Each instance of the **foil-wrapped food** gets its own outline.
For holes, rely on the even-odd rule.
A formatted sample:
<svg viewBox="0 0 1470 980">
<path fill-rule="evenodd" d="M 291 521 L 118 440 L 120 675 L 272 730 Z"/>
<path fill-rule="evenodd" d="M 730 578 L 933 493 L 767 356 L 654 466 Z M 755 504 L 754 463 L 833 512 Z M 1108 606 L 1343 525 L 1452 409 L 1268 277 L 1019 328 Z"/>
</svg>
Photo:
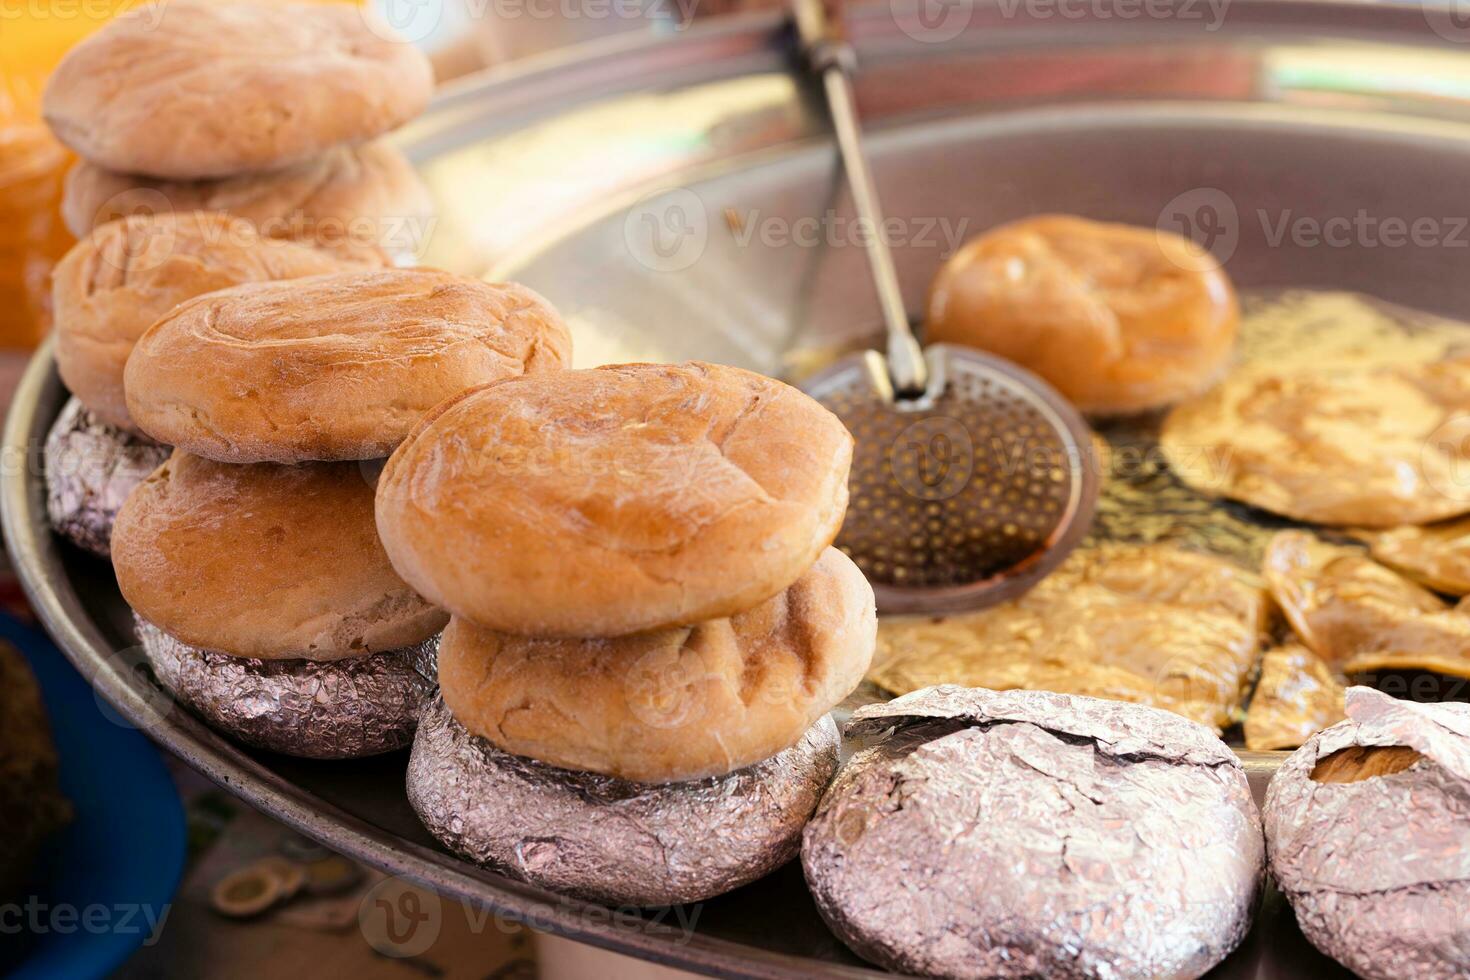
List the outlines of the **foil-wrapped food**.
<svg viewBox="0 0 1470 980">
<path fill-rule="evenodd" d="M 1419 704 L 1395 699 L 1367 688 L 1353 687 L 1346 694 L 1346 720 L 1318 734 L 1286 760 L 1269 785 L 1263 814 L 1274 878 L 1291 903 L 1303 932 L 1316 947 L 1368 980 L 1448 980 L 1470 975 L 1470 704 Z"/>
<path fill-rule="evenodd" d="M 1360 549 L 1329 544 L 1304 531 L 1282 531 L 1272 538 L 1262 567 L 1270 590 L 1300 639 L 1336 672 L 1351 675 L 1400 670 L 1425 670 L 1456 677 L 1470 677 L 1470 613 L 1459 607 L 1452 607 L 1431 592 L 1372 559 Z"/>
<path fill-rule="evenodd" d="M 804 834 L 802 857 L 807 880 L 824 920 L 860 956 L 900 973 L 941 977 L 1156 978 L 1200 977 L 1227 956 L 1248 932 L 1264 870 L 1265 850 L 1259 817 L 1240 759 L 1208 729 L 1163 709 L 1045 692 L 982 690 L 943 685 L 856 710 L 847 733 L 880 738 L 842 768 Z"/>
<path fill-rule="evenodd" d="M 1018 599 L 982 611 L 939 617 L 886 617 L 880 622 L 879 645 L 869 677 L 881 687 L 900 694 L 943 683 L 994 689 L 1046 690 L 1114 699 L 1166 708 L 1220 731 L 1234 721 L 1259 649 L 1269 607 L 1258 577 L 1227 560 L 1167 545 L 1105 544 L 1075 552 L 1058 569 Z"/>
<path fill-rule="evenodd" d="M 144 436 L 133 434 L 100 421 L 75 398 L 68 400 L 49 432 L 44 449 L 48 515 L 53 529 L 83 549 L 103 557 L 109 557 L 112 527 L 118 511 L 130 492 L 170 456 L 170 449 Z"/>
<path fill-rule="evenodd" d="M 465 729 L 437 696 L 422 717 L 406 776 L 409 800 L 425 825 L 447 848 L 473 861 L 550 890 L 614 906 L 660 906 L 705 900 L 766 875 L 798 854 L 801 832 L 837 767 L 840 737 L 830 716 L 823 716 L 794 746 L 765 761 L 720 777 L 661 784 L 637 783 L 606 775 L 562 769 L 503 752 Z"/>
<path fill-rule="evenodd" d="M 419 717 L 437 685 L 421 672 L 432 660 L 439 641 L 438 635 L 412 648 L 331 661 L 263 660 L 237 657 L 187 646 L 136 615 L 135 622 L 141 647 L 158 680 L 181 701 L 217 729 L 249 745 L 300 757 L 322 759 L 360 758 L 404 748 L 411 743 Z"/>
</svg>

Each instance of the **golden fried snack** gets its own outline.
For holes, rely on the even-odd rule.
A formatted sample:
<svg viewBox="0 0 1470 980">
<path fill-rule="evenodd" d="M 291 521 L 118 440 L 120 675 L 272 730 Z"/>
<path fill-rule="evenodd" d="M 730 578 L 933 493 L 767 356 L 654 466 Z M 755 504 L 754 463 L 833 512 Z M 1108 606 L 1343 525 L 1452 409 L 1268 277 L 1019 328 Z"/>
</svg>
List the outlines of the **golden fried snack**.
<svg viewBox="0 0 1470 980">
<path fill-rule="evenodd" d="M 160 215 L 138 215 L 108 224 L 81 239 L 54 269 L 52 293 L 55 318 L 57 367 L 66 386 L 104 423 L 126 429 L 135 429 L 127 409 L 124 388 L 124 367 L 138 339 L 157 321 L 181 303 L 204 294 L 248 282 L 275 281 L 340 272 L 349 268 L 330 253 L 298 244 L 262 237 L 254 227 L 222 213 L 186 211 Z"/>
<path fill-rule="evenodd" d="M 1321 658 L 1299 643 L 1289 643 L 1269 650 L 1263 656 L 1260 676 L 1248 707 L 1244 725 L 1245 746 L 1252 751 L 1295 749 L 1316 733 L 1344 718 L 1345 687 Z"/>
<path fill-rule="evenodd" d="M 1164 421 L 1159 441 L 1171 466 L 1185 483 L 1204 493 L 1229 497 L 1294 519 L 1316 523 L 1380 528 L 1432 522 L 1470 512 L 1470 457 L 1464 437 L 1470 402 L 1470 358 L 1461 357 L 1428 363 L 1273 374 L 1256 370 L 1240 373 L 1201 398 L 1176 407 Z"/>
<path fill-rule="evenodd" d="M 1112 545 L 1076 552 L 1061 567 L 1019 599 L 983 611 L 939 618 L 885 618 L 880 622 L 878 651 L 870 679 L 898 695 L 943 682 L 1002 690 L 1019 688 L 1103 697 L 1166 708 L 1219 730 L 1231 723 L 1258 651 L 1267 608 L 1265 594 L 1252 574 L 1224 560 L 1166 545 Z"/>
<path fill-rule="evenodd" d="M 457 617 L 449 622 L 439 653 L 438 674 L 445 703 L 464 727 L 504 751 L 566 769 L 602 773 L 648 784 L 721 776 L 784 752 L 859 685 L 873 655 L 876 626 L 873 591 L 857 566 L 837 549 L 829 547 L 791 587 L 746 611 L 698 624 L 605 639 L 563 639 L 522 637 L 485 630 Z"/>
<path fill-rule="evenodd" d="M 1234 346 L 1239 318 L 1238 302 L 1227 276 L 1211 256 L 1180 236 L 1150 228 L 1096 222 L 1064 215 L 1043 215 L 1003 225 L 970 241 L 943 266 L 930 287 L 925 339 L 980 348 L 1015 361 L 1040 375 L 1084 411 L 1097 414 L 1127 414 L 1160 407 L 1204 390 L 1225 372 Z"/>
<path fill-rule="evenodd" d="M 173 308 L 136 341 L 123 373 L 127 410 L 138 428 L 159 441 L 211 459 L 231 463 L 323 461 L 382 458 L 391 453 L 430 409 L 471 387 L 517 376 L 560 371 L 571 360 L 570 337 L 557 312 L 540 296 L 514 283 L 494 284 L 430 269 L 385 269 L 271 282 L 256 282 L 208 293 Z"/>
<path fill-rule="evenodd" d="M 1409 525 L 1383 530 L 1358 530 L 1350 533 L 1367 544 L 1374 558 L 1420 583 L 1438 592 L 1459 596 L 1470 594 L 1470 517 L 1426 526 Z"/>
<path fill-rule="evenodd" d="M 215 3 L 173 0 L 163 10 L 141 9 L 125 13 L 70 50 L 49 79 L 43 98 L 43 115 L 57 137 L 84 158 L 114 171 L 186 180 L 273 169 L 295 164 L 342 144 L 370 140 L 407 122 L 424 110 L 433 89 L 429 59 L 367 10 L 335 5 Z"/>
<path fill-rule="evenodd" d="M 1282 531 L 1269 543 L 1263 565 L 1268 587 L 1300 639 L 1333 669 L 1348 675 L 1383 670 L 1426 670 L 1453 676 L 1470 677 L 1470 614 L 1449 606 L 1432 593 L 1372 559 L 1360 550 L 1328 544 L 1303 531 Z"/>
</svg>

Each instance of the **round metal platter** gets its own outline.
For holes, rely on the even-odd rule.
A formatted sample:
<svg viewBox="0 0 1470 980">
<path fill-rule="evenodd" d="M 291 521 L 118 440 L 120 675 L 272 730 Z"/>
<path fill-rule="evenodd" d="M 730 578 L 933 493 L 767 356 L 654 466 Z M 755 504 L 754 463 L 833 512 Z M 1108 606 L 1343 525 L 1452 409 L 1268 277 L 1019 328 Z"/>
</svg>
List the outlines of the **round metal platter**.
<svg viewBox="0 0 1470 980">
<path fill-rule="evenodd" d="M 1201 223 L 1238 284 L 1354 290 L 1430 312 L 1470 319 L 1470 278 L 1463 276 L 1470 163 L 1470 32 L 1420 6 L 1273 0 L 952 5 L 935 18 L 896 0 L 855 10 L 851 27 L 862 65 L 857 91 L 887 212 L 899 222 L 897 260 L 911 312 L 919 309 L 931 273 L 959 241 L 1001 221 L 1048 210 L 1185 230 Z M 572 322 L 580 363 L 696 357 L 797 377 L 867 340 L 877 323 L 860 245 L 819 101 L 798 70 L 787 33 L 773 17 L 710 23 L 667 37 L 623 37 L 454 85 L 399 138 L 435 190 L 441 213 L 421 260 L 468 274 L 521 280 L 547 295 Z M 403 795 L 404 754 L 350 763 L 306 762 L 238 748 L 172 703 L 143 668 L 109 567 L 54 540 L 45 523 L 41 444 L 66 396 L 44 347 L 19 388 L 6 425 L 0 497 L 9 552 L 41 619 L 103 698 L 174 754 L 264 811 L 354 857 L 544 930 L 714 976 L 875 976 L 822 926 L 795 866 L 699 907 L 635 914 L 568 901 L 450 858 L 423 831 Z M 1270 893 L 1248 942 L 1215 973 L 1227 977 L 1346 976 L 1305 945 L 1280 897 Z M 1437 237 L 1389 243 L 1359 231 L 1330 239 L 1297 233 L 1302 221 L 1355 220 L 1432 221 Z M 1278 757 L 1245 756 L 1258 795 Z"/>
</svg>

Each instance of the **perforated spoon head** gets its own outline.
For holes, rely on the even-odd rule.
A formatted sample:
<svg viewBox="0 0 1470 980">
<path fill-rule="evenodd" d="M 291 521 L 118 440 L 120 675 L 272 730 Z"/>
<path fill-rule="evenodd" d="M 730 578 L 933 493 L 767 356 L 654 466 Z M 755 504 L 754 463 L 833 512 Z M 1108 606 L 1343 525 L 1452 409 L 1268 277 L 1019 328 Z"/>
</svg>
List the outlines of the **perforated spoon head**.
<svg viewBox="0 0 1470 980">
<path fill-rule="evenodd" d="M 924 351 L 930 374 L 924 397 L 895 400 L 884 356 L 872 351 L 847 357 L 809 379 L 802 387 L 842 420 L 856 439 L 847 516 L 836 543 L 864 571 L 874 588 L 880 612 L 937 614 L 982 608 L 1020 594 L 1061 562 L 1088 532 L 1098 496 L 1099 474 L 1088 427 L 1076 410 L 1045 382 L 1013 363 L 967 348 L 937 343 Z"/>
</svg>

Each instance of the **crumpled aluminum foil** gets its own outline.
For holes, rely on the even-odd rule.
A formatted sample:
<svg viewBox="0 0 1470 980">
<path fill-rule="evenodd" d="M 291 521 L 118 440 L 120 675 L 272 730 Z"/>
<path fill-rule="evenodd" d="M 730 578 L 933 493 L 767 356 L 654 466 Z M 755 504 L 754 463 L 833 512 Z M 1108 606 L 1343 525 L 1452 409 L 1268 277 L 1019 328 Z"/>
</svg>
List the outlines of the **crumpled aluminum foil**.
<svg viewBox="0 0 1470 980">
<path fill-rule="evenodd" d="M 1240 761 L 1209 729 L 1162 709 L 1077 696 L 1016 690 L 1003 692 L 944 685 L 857 710 L 846 732 L 854 736 L 888 733 L 842 768 L 805 833 L 802 855 L 807 881 L 826 922 L 858 955 L 901 973 L 944 977 L 1157 978 L 1199 977 L 1225 958 L 1246 935 L 1264 875 L 1264 842 L 1258 814 Z"/>
<path fill-rule="evenodd" d="M 169 457 L 171 448 L 101 422 L 75 398 L 69 400 L 49 431 L 45 446 L 45 474 L 48 516 L 54 529 L 80 547 L 101 557 L 110 557 L 110 536 L 117 513 L 130 492 Z"/>
<path fill-rule="evenodd" d="M 202 650 L 185 645 L 135 614 L 138 638 L 158 680 L 178 699 L 219 730 L 244 743 L 288 755 L 318 759 L 344 759 L 371 756 L 403 748 L 411 743 L 419 716 L 437 687 L 418 670 L 428 647 L 438 648 L 438 635 L 415 647 L 330 662 L 299 660 L 264 661 Z"/>
<path fill-rule="evenodd" d="M 731 890 L 775 870 L 798 854 L 801 832 L 837 767 L 840 738 L 831 716 L 824 716 L 791 748 L 767 760 L 721 777 L 676 783 L 641 784 L 599 774 L 567 770 L 506 753 L 467 731 L 437 697 L 422 717 L 406 776 L 409 800 L 430 832 L 453 852 L 540 887 L 613 906 L 660 906 L 699 901 Z"/>
<path fill-rule="evenodd" d="M 1419 704 L 1395 699 L 1365 687 L 1352 687 L 1345 696 L 1348 719 L 1316 735 L 1286 760 L 1269 785 L 1263 812 L 1273 875 L 1292 905 L 1304 935 L 1318 948 L 1368 980 L 1446 980 L 1470 976 L 1470 703 Z M 1348 782 L 1317 782 L 1311 776 L 1319 761 L 1354 746 L 1404 746 L 1425 757 L 1404 771 Z"/>
</svg>

